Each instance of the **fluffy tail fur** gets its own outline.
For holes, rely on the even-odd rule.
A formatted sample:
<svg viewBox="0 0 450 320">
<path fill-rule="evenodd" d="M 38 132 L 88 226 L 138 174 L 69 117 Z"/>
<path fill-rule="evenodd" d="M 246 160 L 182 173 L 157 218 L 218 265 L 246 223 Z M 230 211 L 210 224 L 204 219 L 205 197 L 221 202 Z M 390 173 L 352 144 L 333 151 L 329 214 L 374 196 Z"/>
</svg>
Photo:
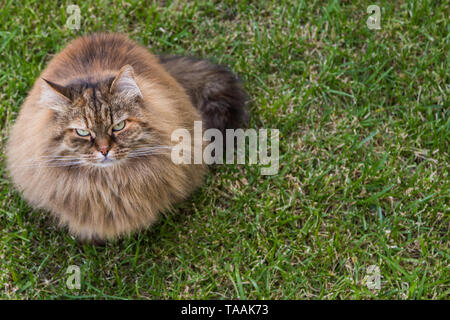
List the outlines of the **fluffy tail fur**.
<svg viewBox="0 0 450 320">
<path fill-rule="evenodd" d="M 248 126 L 249 116 L 246 106 L 249 97 L 242 87 L 239 79 L 227 68 L 223 66 L 217 65 L 207 60 L 202 60 L 190 57 L 166 56 L 160 56 L 160 61 L 164 68 L 183 86 L 190 97 L 193 104 L 201 113 L 206 129 L 211 128 L 217 128 L 223 132 L 227 129 L 234 129 Z"/>
</svg>

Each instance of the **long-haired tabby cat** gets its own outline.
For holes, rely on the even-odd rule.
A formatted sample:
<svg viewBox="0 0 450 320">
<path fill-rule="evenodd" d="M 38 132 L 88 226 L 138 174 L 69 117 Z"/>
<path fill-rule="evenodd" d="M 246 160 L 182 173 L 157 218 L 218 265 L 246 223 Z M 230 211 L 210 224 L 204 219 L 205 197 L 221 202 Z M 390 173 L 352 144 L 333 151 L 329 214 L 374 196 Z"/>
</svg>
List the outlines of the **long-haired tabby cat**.
<svg viewBox="0 0 450 320">
<path fill-rule="evenodd" d="M 204 60 L 182 57 L 158 57 L 121 34 L 93 34 L 73 41 L 61 52 L 54 57 L 36 82 L 21 108 L 16 122 L 12 129 L 7 148 L 8 167 L 14 183 L 32 206 L 52 212 L 62 226 L 68 226 L 70 232 L 82 240 L 101 242 L 147 227 L 155 221 L 159 213 L 185 198 L 201 183 L 206 170 L 204 165 L 173 164 L 170 157 L 171 135 L 175 129 L 184 128 L 193 133 L 194 121 L 203 120 L 203 129 L 214 128 L 222 129 L 240 127 L 249 119 L 245 107 L 246 95 L 236 77 L 227 69 Z"/>
</svg>

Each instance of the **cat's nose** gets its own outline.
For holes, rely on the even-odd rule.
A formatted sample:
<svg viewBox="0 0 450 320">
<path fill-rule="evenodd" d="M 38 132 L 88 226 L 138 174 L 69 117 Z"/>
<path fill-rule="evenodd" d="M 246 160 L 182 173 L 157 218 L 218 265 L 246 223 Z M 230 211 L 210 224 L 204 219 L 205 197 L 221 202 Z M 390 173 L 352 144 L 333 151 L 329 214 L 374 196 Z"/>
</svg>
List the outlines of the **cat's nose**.
<svg viewBox="0 0 450 320">
<path fill-rule="evenodd" d="M 97 142 L 97 147 L 99 152 L 100 152 L 106 157 L 110 149 L 109 141 L 108 141 L 105 139 L 99 139 Z"/>
<path fill-rule="evenodd" d="M 109 150 L 108 146 L 100 146 L 99 149 L 100 152 L 106 157 L 109 151 Z"/>
</svg>

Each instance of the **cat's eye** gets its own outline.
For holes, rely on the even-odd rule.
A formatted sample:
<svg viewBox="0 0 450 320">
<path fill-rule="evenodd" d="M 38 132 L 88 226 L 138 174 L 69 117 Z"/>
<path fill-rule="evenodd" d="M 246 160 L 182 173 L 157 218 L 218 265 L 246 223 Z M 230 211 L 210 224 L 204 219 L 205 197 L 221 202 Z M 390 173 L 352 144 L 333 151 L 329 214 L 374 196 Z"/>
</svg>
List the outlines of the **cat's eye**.
<svg viewBox="0 0 450 320">
<path fill-rule="evenodd" d="M 125 127 L 126 122 L 127 121 L 123 120 L 122 121 L 115 125 L 112 130 L 115 131 L 120 131 L 124 129 Z"/>
<path fill-rule="evenodd" d="M 84 137 L 88 136 L 90 135 L 89 131 L 81 129 L 77 129 L 75 130 L 78 135 Z"/>
</svg>

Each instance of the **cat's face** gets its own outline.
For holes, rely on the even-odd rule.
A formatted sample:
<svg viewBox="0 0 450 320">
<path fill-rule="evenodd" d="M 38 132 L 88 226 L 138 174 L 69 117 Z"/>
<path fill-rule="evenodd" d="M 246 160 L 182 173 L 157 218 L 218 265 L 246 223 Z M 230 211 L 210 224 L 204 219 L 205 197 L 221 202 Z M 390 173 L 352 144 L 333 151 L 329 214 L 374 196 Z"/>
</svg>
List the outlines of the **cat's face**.
<svg viewBox="0 0 450 320">
<path fill-rule="evenodd" d="M 53 142 L 47 151 L 49 157 L 54 164 L 105 167 L 116 165 L 122 163 L 128 159 L 140 157 L 162 150 L 157 135 L 143 116 L 142 96 L 132 77 L 132 73 L 126 74 L 126 70 L 115 77 L 94 83 L 90 83 L 83 81 L 74 82 L 62 87 L 47 80 L 48 89 L 54 91 L 59 101 L 53 100 L 55 126 Z"/>
<path fill-rule="evenodd" d="M 112 165 L 133 155 L 144 148 L 149 147 L 155 143 L 154 138 L 148 124 L 144 122 L 141 114 L 139 101 L 125 101 L 113 95 L 104 95 L 100 92 L 91 88 L 82 93 L 84 97 L 77 101 L 78 105 L 74 107 L 72 112 L 66 115 L 61 127 L 62 133 L 60 145 L 55 148 L 56 154 L 61 157 L 66 156 L 73 158 L 85 164 L 100 166 L 107 166 Z"/>
</svg>

